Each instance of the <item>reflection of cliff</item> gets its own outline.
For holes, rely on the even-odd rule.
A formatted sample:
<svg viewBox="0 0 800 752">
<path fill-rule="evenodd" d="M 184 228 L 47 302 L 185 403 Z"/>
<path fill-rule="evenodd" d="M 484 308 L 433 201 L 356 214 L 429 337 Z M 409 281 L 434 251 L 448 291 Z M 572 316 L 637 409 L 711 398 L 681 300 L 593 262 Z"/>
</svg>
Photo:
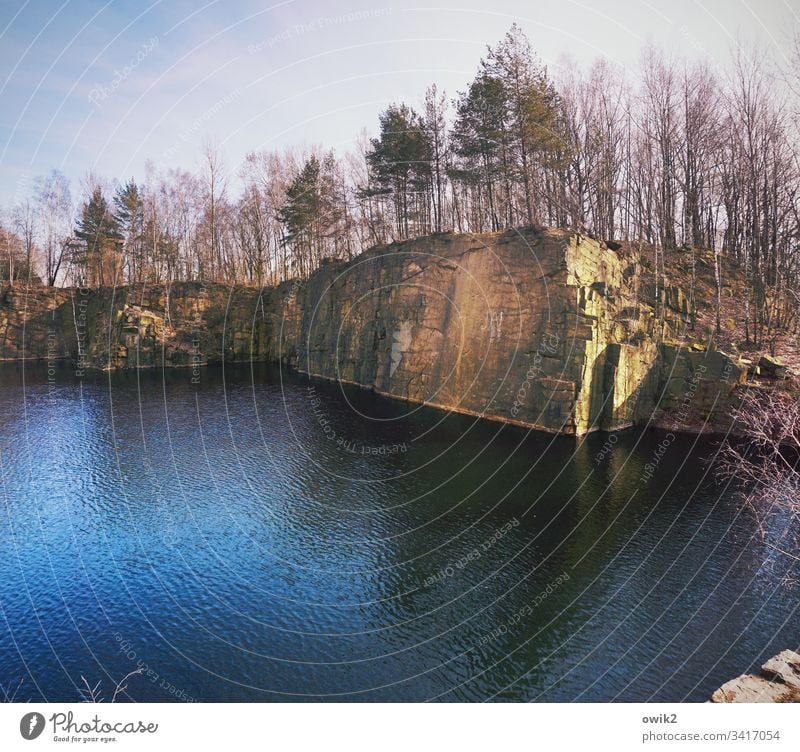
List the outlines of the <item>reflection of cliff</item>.
<svg viewBox="0 0 800 752">
<path fill-rule="evenodd" d="M 527 230 L 481 235 L 442 234 L 374 249 L 349 262 L 328 262 L 304 283 L 290 282 L 263 291 L 193 283 L 174 284 L 171 289 L 134 287 L 102 290 L 5 289 L 0 295 L 0 357 L 5 359 L 69 357 L 88 367 L 117 368 L 175 366 L 198 367 L 206 363 L 255 360 L 284 362 L 314 376 L 356 384 L 386 395 L 554 432 L 583 434 L 596 428 L 611 430 L 645 419 L 655 411 L 659 421 L 679 430 L 723 422 L 745 369 L 720 352 L 678 345 L 689 319 L 686 294 L 675 286 L 660 290 L 640 289 L 637 257 L 621 255 L 595 240 L 568 231 Z"/>
</svg>

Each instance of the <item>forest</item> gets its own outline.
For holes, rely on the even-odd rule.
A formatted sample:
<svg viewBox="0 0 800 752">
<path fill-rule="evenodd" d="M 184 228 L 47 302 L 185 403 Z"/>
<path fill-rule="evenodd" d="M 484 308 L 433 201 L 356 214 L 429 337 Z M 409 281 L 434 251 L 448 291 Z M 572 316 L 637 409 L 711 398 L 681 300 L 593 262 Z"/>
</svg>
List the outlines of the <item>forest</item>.
<svg viewBox="0 0 800 752">
<path fill-rule="evenodd" d="M 666 254 L 697 251 L 712 260 L 719 290 L 726 263 L 737 265 L 747 282 L 743 305 L 747 340 L 758 344 L 772 327 L 796 327 L 800 226 L 800 138 L 800 56 L 780 69 L 759 49 L 735 45 L 724 71 L 701 59 L 684 59 L 648 48 L 633 74 L 602 58 L 586 68 L 564 63 L 554 74 L 540 61 L 523 31 L 516 24 L 485 54 L 469 84 L 452 98 L 432 83 L 416 106 L 400 101 L 380 113 L 374 136 L 364 129 L 346 154 L 315 147 L 253 152 L 231 170 L 220 147 L 205 145 L 195 170 L 166 168 L 151 161 L 143 178 L 112 182 L 89 173 L 77 191 L 57 169 L 33 180 L 29 191 L 3 212 L 0 227 L 0 278 L 7 283 L 96 287 L 195 280 L 261 287 L 310 274 L 325 258 L 350 259 L 372 246 L 433 233 L 495 231 L 514 227 L 548 225 L 575 229 L 606 241 L 626 242 L 644 253 L 657 274 L 663 273 Z"/>
</svg>

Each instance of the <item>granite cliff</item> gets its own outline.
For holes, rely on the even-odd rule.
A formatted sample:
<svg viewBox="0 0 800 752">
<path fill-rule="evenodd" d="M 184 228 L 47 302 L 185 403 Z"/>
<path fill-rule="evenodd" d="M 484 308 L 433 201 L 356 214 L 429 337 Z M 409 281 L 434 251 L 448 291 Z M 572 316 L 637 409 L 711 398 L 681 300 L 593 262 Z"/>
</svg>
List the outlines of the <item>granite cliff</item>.
<svg viewBox="0 0 800 752">
<path fill-rule="evenodd" d="M 257 360 L 279 362 L 312 376 L 359 385 L 387 396 L 553 432 L 580 435 L 596 429 L 613 430 L 648 421 L 671 430 L 724 431 L 748 373 L 747 363 L 689 335 L 692 319 L 687 291 L 676 284 L 656 285 L 647 279 L 638 256 L 574 232 L 532 229 L 480 235 L 441 234 L 373 249 L 348 262 L 327 262 L 305 282 L 295 281 L 262 290 L 195 283 L 96 290 L 5 287 L 0 293 L 0 359 L 72 359 L 79 368 L 198 367 L 210 363 Z"/>
</svg>

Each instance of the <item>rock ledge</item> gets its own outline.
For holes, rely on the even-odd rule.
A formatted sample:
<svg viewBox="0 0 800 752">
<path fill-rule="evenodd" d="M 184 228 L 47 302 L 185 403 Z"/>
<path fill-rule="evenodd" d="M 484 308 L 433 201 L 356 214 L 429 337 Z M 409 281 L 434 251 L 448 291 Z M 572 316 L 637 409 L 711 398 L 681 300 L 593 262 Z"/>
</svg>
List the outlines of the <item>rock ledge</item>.
<svg viewBox="0 0 800 752">
<path fill-rule="evenodd" d="M 773 703 L 800 702 L 800 654 L 790 650 L 785 650 L 762 664 L 760 675 L 745 674 L 727 682 L 712 694 L 710 701 L 716 703 Z"/>
</svg>

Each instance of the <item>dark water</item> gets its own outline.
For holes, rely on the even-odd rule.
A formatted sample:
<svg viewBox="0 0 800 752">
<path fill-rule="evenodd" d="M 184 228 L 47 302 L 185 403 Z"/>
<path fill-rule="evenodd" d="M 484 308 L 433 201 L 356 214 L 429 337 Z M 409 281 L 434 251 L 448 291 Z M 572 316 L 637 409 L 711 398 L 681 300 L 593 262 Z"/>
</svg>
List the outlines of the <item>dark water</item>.
<svg viewBox="0 0 800 752">
<path fill-rule="evenodd" d="M 129 680 L 129 696 L 138 701 L 183 700 L 704 700 L 719 684 L 800 640 L 797 589 L 781 584 L 784 565 L 760 539 L 751 520 L 738 509 L 732 490 L 714 484 L 706 459 L 717 449 L 711 440 L 678 439 L 666 447 L 651 479 L 646 471 L 664 435 L 622 433 L 599 462 L 606 436 L 576 442 L 383 400 L 359 391 L 346 391 L 262 369 L 204 370 L 196 386 L 189 371 L 95 374 L 80 382 L 61 369 L 51 379 L 42 366 L 0 368 L 0 685 L 18 689 L 17 700 L 76 700 L 84 677 L 109 699 L 115 683 L 140 664 L 147 673 Z"/>
</svg>

